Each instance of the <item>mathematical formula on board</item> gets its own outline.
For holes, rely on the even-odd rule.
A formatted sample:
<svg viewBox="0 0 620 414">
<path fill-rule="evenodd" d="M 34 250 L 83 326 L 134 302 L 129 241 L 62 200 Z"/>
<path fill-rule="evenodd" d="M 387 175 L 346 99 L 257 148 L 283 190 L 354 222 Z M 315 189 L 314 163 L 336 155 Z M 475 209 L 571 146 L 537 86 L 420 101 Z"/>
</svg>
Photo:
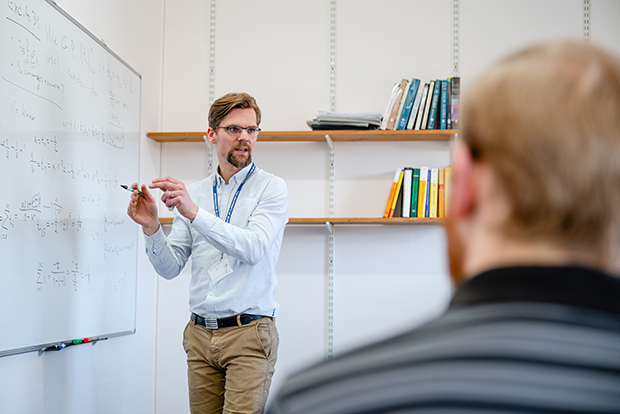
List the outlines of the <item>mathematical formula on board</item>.
<svg viewBox="0 0 620 414">
<path fill-rule="evenodd" d="M 9 183 L 0 192 L 0 261 L 3 267 L 3 284 L 8 288 L 0 290 L 0 315 L 25 314 L 19 326 L 39 326 L 44 318 L 48 327 L 40 332 L 22 332 L 21 339 L 0 337 L 0 356 L 9 349 L 79 337 L 87 337 L 133 329 L 135 325 L 135 308 L 138 237 L 137 226 L 125 215 L 129 197 L 119 184 L 138 181 L 140 128 L 140 76 L 53 3 L 42 0 L 9 0 L 0 7 L 0 141 L 0 176 Z M 0 330 L 22 329 L 7 318 L 0 316 Z"/>
</svg>

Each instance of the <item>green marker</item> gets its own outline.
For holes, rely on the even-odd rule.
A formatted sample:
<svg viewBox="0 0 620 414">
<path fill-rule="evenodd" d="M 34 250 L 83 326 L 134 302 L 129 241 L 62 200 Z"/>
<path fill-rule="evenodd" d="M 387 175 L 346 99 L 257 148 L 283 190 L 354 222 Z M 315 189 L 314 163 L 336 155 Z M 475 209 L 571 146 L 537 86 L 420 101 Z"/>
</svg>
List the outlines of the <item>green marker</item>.
<svg viewBox="0 0 620 414">
<path fill-rule="evenodd" d="M 83 342 L 81 339 L 75 339 L 71 342 L 75 345 L 75 344 L 79 344 Z"/>
</svg>

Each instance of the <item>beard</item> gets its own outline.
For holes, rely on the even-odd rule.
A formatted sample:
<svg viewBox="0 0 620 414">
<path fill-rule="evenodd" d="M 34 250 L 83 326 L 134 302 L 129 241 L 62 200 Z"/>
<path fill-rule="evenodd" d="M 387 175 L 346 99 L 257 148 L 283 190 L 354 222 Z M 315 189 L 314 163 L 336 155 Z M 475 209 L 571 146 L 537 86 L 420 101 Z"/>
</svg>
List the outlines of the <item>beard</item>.
<svg viewBox="0 0 620 414">
<path fill-rule="evenodd" d="M 230 150 L 227 156 L 227 161 L 235 167 L 240 169 L 244 168 L 249 165 L 252 161 L 252 150 L 247 144 L 240 143 L 234 147 L 230 149 Z M 239 154 L 236 155 L 234 151 L 239 148 L 247 148 L 247 156 L 244 157 L 243 155 Z"/>
<path fill-rule="evenodd" d="M 463 239 L 459 233 L 454 219 L 449 215 L 445 218 L 444 227 L 446 232 L 448 260 L 450 275 L 454 286 L 460 285 L 466 278 L 464 272 L 465 243 L 464 243 Z"/>
</svg>

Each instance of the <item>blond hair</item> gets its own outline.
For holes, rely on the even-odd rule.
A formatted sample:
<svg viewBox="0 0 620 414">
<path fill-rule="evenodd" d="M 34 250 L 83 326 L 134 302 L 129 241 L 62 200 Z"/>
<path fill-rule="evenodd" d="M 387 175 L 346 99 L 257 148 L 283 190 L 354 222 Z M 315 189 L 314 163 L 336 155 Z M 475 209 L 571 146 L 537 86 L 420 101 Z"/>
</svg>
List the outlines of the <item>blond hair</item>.
<svg viewBox="0 0 620 414">
<path fill-rule="evenodd" d="M 575 41 L 566 41 L 535 46 L 511 56 L 495 65 L 464 97 L 462 104 L 462 139 L 469 147 L 474 158 L 488 163 L 496 175 L 502 191 L 506 196 L 512 210 L 500 230 L 511 237 L 544 240 L 572 249 L 593 254 L 600 266 L 607 269 L 616 265 L 620 249 L 620 60 L 598 47 Z"/>
<path fill-rule="evenodd" d="M 209 111 L 208 120 L 209 126 L 212 127 L 219 126 L 219 124 L 234 108 L 246 109 L 250 108 L 255 110 L 256 115 L 256 126 L 260 125 L 261 119 L 261 111 L 253 97 L 246 93 L 229 93 L 214 101 Z"/>
</svg>

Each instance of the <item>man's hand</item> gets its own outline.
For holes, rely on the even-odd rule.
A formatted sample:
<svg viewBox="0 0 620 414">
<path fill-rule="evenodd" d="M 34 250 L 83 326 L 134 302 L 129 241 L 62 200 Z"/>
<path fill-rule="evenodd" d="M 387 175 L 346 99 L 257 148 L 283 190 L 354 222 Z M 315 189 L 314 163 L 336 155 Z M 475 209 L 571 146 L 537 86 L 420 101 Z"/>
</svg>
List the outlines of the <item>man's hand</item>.
<svg viewBox="0 0 620 414">
<path fill-rule="evenodd" d="M 156 201 L 148 190 L 146 185 L 142 184 L 141 190 L 144 196 L 135 191 L 132 194 L 127 213 L 131 219 L 142 226 L 145 234 L 150 236 L 158 230 L 160 225 L 159 223 L 157 211 Z M 134 189 L 138 189 L 138 184 L 134 183 L 130 186 Z"/>
<path fill-rule="evenodd" d="M 167 207 L 176 207 L 179 213 L 188 219 L 192 222 L 196 216 L 198 211 L 198 207 L 191 199 L 183 182 L 169 177 L 164 177 L 153 180 L 149 188 L 158 188 L 163 191 L 161 199 Z"/>
</svg>

